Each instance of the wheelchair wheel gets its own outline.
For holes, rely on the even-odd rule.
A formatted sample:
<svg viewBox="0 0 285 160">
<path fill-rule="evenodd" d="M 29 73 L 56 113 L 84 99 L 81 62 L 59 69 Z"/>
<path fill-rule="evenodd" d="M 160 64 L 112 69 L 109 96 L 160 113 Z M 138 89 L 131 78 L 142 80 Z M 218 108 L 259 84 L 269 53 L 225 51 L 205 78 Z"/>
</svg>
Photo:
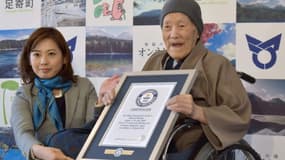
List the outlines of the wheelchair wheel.
<svg viewBox="0 0 285 160">
<path fill-rule="evenodd" d="M 209 144 L 211 143 L 206 143 L 197 154 L 194 159 L 195 160 L 261 160 L 260 156 L 259 155 L 246 141 L 242 140 L 240 142 L 232 145 L 228 147 L 221 151 L 217 151 Z"/>
<path fill-rule="evenodd" d="M 195 157 L 194 160 L 216 160 L 217 156 L 218 156 L 218 152 L 210 145 L 211 144 L 207 142 L 206 145 L 205 143 L 203 147 L 202 145 L 202 147 Z"/>
</svg>

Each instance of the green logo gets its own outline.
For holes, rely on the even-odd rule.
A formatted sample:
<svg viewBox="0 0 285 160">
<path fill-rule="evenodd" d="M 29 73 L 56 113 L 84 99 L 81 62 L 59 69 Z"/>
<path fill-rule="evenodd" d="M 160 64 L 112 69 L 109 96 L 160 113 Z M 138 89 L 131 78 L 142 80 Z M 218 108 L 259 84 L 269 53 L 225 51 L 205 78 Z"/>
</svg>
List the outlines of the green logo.
<svg viewBox="0 0 285 160">
<path fill-rule="evenodd" d="M 4 124 L 7 125 L 8 123 L 6 114 L 5 99 L 5 95 L 7 90 L 11 90 L 12 91 L 16 90 L 20 87 L 19 86 L 18 82 L 12 80 L 8 80 L 6 81 L 5 81 L 1 83 L 1 87 L 3 90 L 3 95 L 2 100 L 3 98 L 2 104 L 3 102 L 2 106 L 2 110 L 3 114 Z"/>
</svg>

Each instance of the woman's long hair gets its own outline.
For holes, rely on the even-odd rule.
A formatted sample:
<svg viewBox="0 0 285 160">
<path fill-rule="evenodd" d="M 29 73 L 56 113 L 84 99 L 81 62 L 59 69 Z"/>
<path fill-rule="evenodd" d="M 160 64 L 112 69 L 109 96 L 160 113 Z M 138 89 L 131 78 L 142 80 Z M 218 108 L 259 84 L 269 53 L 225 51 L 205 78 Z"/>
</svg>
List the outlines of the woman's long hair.
<svg viewBox="0 0 285 160">
<path fill-rule="evenodd" d="M 20 75 L 24 84 L 28 84 L 33 82 L 36 76 L 36 75 L 33 70 L 30 61 L 30 55 L 32 50 L 36 47 L 38 43 L 45 39 L 52 39 L 57 45 L 61 51 L 65 60 L 66 60 L 66 64 L 64 64 L 62 70 L 57 74 L 63 78 L 63 81 L 67 81 L 70 80 L 74 82 L 76 82 L 76 76 L 74 76 L 74 72 L 71 64 L 72 58 L 72 54 L 63 36 L 57 29 L 50 27 L 41 27 L 34 31 L 30 36 L 26 42 L 22 52 L 19 58 L 18 69 L 19 67 Z"/>
</svg>

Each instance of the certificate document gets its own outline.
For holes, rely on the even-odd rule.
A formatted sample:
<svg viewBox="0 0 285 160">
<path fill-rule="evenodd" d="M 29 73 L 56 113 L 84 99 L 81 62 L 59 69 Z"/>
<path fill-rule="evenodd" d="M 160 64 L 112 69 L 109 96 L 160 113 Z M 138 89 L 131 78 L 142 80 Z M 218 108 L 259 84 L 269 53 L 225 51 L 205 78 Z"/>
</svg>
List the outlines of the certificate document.
<svg viewBox="0 0 285 160">
<path fill-rule="evenodd" d="M 123 100 L 115 114 L 113 119 L 109 125 L 104 135 L 99 144 L 99 146 L 113 146 L 134 147 L 138 147 L 145 148 L 147 145 L 156 127 L 165 107 L 166 102 L 170 97 L 177 83 L 178 82 L 151 82 L 149 83 L 132 83 L 129 88 Z"/>
<path fill-rule="evenodd" d="M 170 97 L 181 94 L 185 94 L 189 93 L 194 83 L 197 76 L 197 72 L 195 68 L 188 70 L 169 70 L 149 71 L 127 72 L 123 74 L 118 85 L 116 97 L 111 105 L 104 107 L 104 108 L 81 150 L 76 160 L 138 160 L 156 160 L 160 158 L 171 133 L 180 114 L 167 109 L 166 104 Z"/>
</svg>

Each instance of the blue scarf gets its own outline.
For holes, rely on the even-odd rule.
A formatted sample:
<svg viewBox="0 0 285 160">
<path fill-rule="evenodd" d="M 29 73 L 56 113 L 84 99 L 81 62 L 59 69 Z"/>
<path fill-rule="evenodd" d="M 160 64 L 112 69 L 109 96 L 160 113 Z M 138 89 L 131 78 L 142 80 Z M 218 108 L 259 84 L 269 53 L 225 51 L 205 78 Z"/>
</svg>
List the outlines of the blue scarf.
<svg viewBox="0 0 285 160">
<path fill-rule="evenodd" d="M 46 118 L 46 112 L 48 112 L 48 114 L 52 122 L 58 130 L 64 129 L 63 128 L 63 126 L 60 114 L 56 103 L 55 98 L 53 95 L 52 90 L 56 88 L 58 89 L 62 89 L 64 94 L 71 86 L 73 82 L 69 81 L 64 83 L 62 83 L 62 78 L 58 76 L 50 79 L 43 79 L 35 78 L 34 83 L 38 90 L 37 98 L 33 106 L 33 121 L 34 127 L 37 131 L 41 125 Z"/>
</svg>

